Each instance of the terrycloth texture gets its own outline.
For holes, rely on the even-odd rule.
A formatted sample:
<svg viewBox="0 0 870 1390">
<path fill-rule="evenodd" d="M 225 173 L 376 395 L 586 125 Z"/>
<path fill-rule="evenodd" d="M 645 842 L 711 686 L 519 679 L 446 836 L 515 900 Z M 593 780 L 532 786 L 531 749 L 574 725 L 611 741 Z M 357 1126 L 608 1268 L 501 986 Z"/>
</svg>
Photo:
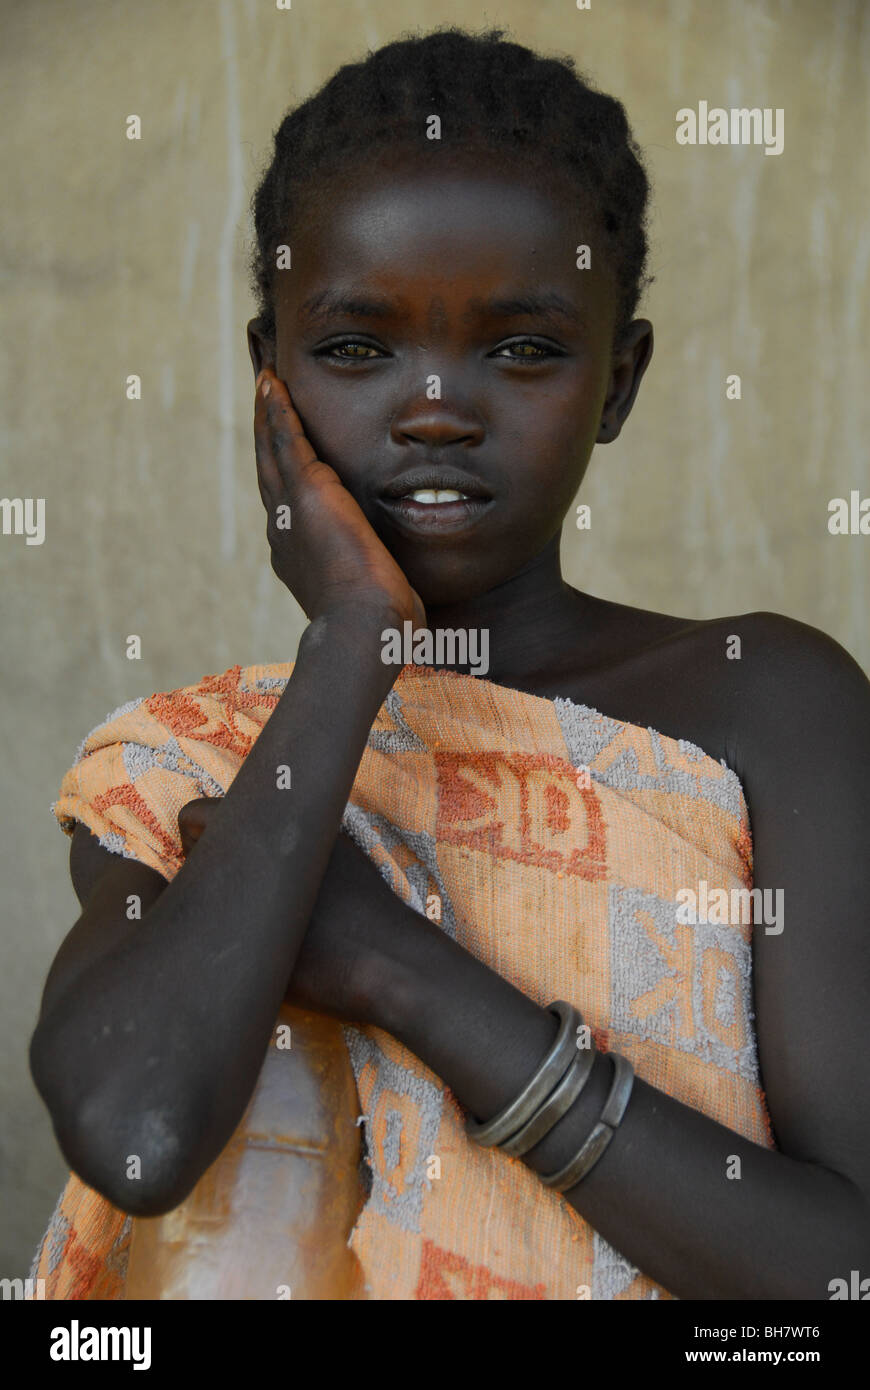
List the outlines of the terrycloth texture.
<svg viewBox="0 0 870 1390">
<path fill-rule="evenodd" d="M 693 744 L 611 719 L 586 706 L 522 694 L 473 677 L 404 666 L 373 727 L 342 823 L 404 899 L 540 1005 L 564 997 L 579 1006 L 599 1048 L 624 1053 L 642 1079 L 762 1146 L 775 1147 L 758 1073 L 751 1001 L 751 925 L 676 922 L 678 889 L 752 887 L 752 845 L 746 801 L 737 775 Z M 646 1299 L 672 1296 L 622 1257 L 521 1161 L 475 1144 L 465 1136 L 465 1112 L 439 1078 L 390 1035 L 375 1027 L 344 1027 L 357 1082 L 372 1178 L 370 1195 L 351 1236 L 371 1299 Z M 110 850 L 143 861 L 170 879 L 183 862 L 176 816 L 191 798 L 224 795 L 286 684 L 293 663 L 232 669 L 190 687 L 129 702 L 85 738 L 51 809 L 67 834 L 82 820 Z M 122 1298 L 131 1221 L 71 1175 L 30 1275 L 46 1279 L 46 1298 Z"/>
</svg>

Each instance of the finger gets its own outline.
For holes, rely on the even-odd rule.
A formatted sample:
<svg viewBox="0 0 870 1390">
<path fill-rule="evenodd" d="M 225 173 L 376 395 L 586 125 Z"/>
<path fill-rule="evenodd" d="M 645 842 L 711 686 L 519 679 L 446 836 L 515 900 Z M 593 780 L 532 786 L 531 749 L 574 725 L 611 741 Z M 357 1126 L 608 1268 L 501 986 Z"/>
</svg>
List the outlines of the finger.
<svg viewBox="0 0 870 1390">
<path fill-rule="evenodd" d="M 262 387 L 265 381 L 269 380 L 267 368 L 257 375 L 255 390 L 254 435 L 258 485 L 264 506 L 270 511 L 281 490 L 281 479 L 271 447 L 266 400 L 262 394 Z"/>
<path fill-rule="evenodd" d="M 286 386 L 270 368 L 264 368 L 256 397 L 255 412 L 255 442 L 262 465 L 263 480 L 273 501 L 284 489 L 293 491 L 312 465 L 318 465 L 317 455 L 305 433 Z M 263 387 L 269 385 L 269 395 L 263 396 Z"/>
<path fill-rule="evenodd" d="M 208 820 L 212 806 L 219 803 L 222 798 L 202 797 L 190 801 L 181 808 L 178 814 L 178 824 L 187 823 L 205 826 Z"/>
<path fill-rule="evenodd" d="M 218 803 L 221 798 L 199 798 L 186 803 L 179 812 L 177 818 L 182 848 L 186 854 L 204 831 L 210 818 L 211 806 Z"/>
</svg>

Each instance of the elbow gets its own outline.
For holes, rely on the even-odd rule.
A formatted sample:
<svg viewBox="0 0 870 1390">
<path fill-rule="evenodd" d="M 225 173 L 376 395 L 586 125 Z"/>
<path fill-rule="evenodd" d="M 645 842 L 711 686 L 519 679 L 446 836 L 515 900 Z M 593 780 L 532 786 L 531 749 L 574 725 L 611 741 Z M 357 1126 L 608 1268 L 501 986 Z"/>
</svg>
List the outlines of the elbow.
<svg viewBox="0 0 870 1390">
<path fill-rule="evenodd" d="M 189 1195 L 208 1163 L 199 1162 L 202 1133 L 190 1108 L 180 1100 L 145 1093 L 145 1088 L 134 1083 L 125 1086 L 118 1076 L 92 1094 L 76 1094 L 69 1081 L 40 1048 L 38 1030 L 30 1045 L 30 1069 L 37 1089 L 49 1111 L 57 1143 L 71 1170 L 88 1186 L 120 1210 L 132 1216 L 159 1216 L 175 1209 Z"/>
<path fill-rule="evenodd" d="M 166 1214 L 179 1206 L 190 1193 L 204 1170 L 196 1162 L 196 1147 L 190 1123 L 170 1106 L 155 1104 L 138 1109 L 134 1115 L 122 1115 L 107 1106 L 104 1097 L 98 1097 L 81 1105 L 74 1127 L 61 1145 L 72 1169 L 90 1186 L 120 1210 L 135 1217 L 154 1217 Z"/>
<path fill-rule="evenodd" d="M 129 1216 L 136 1218 L 156 1218 L 173 1211 L 181 1205 L 195 1184 L 179 1184 L 176 1173 L 172 1172 L 165 1175 L 159 1174 L 150 1181 L 128 1182 L 121 1189 L 110 1174 L 105 1184 L 98 1185 L 99 1175 L 89 1185 L 116 1208 Z"/>
</svg>

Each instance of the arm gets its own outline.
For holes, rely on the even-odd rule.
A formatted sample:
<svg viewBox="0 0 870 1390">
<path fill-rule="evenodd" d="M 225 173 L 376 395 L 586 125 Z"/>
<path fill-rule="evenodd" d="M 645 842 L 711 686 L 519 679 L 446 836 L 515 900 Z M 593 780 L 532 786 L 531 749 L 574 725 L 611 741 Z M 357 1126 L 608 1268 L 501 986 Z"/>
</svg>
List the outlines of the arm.
<svg viewBox="0 0 870 1390">
<path fill-rule="evenodd" d="M 191 855 L 167 887 L 143 865 L 115 864 L 86 888 L 85 911 L 61 949 L 50 974 L 29 1054 L 34 1080 L 51 1113 L 61 1149 L 79 1176 L 123 1210 L 156 1215 L 179 1204 L 230 1138 L 251 1095 L 279 1007 L 325 872 L 371 724 L 397 673 L 380 659 L 379 633 L 407 617 L 426 622 L 423 605 L 334 469 L 316 458 L 284 384 L 266 367 L 258 376 L 254 422 L 258 483 L 266 511 L 273 570 L 313 620 L 304 634 L 288 686 Z M 140 921 L 126 920 L 126 896 L 140 891 L 146 909 Z M 88 847 L 78 866 L 88 880 L 98 854 Z M 290 764 L 293 791 L 277 786 L 277 769 Z M 139 1157 L 142 1177 L 127 1179 L 129 1156 Z M 282 525 L 292 510 L 293 533 Z"/>
<path fill-rule="evenodd" d="M 49 975 L 30 1054 L 34 1079 L 50 1110 L 62 1150 L 76 1173 L 123 1209 L 153 1215 L 177 1205 L 228 1141 L 249 1099 L 321 883 L 371 724 L 396 674 L 380 661 L 378 634 L 388 618 L 374 609 L 357 608 L 320 618 L 305 631 L 289 684 L 199 842 L 171 883 L 159 888 L 159 874 L 124 859 L 101 875 Z M 126 897 L 131 891 L 144 894 L 142 920 L 126 920 Z M 276 787 L 276 768 L 283 763 L 292 767 L 292 791 Z M 134 1183 L 125 1177 L 129 1154 L 141 1158 L 142 1178 Z"/>
<path fill-rule="evenodd" d="M 868 923 L 870 864 L 866 841 L 870 812 L 870 686 L 858 667 L 838 644 L 802 625 L 761 613 L 743 637 L 755 712 L 738 753 L 754 826 L 755 886 L 784 889 L 785 925 L 779 936 L 754 927 L 756 1026 L 762 1079 L 779 1151 L 764 1149 L 636 1078 L 626 1114 L 603 1158 L 565 1199 L 613 1246 L 677 1297 L 685 1299 L 828 1299 L 830 1281 L 857 1269 L 870 1275 L 870 1111 L 866 1078 L 870 1043 Z M 395 932 L 382 1024 L 422 1059 L 478 1119 L 487 1120 L 515 1098 L 556 1037 L 557 1020 L 415 913 L 416 927 Z M 598 1118 L 609 1088 L 611 1064 L 598 1055 L 590 1081 L 571 1110 L 523 1160 L 536 1172 L 554 1172 L 573 1156 Z M 742 1178 L 726 1179 L 726 1156 L 741 1157 Z"/>
</svg>

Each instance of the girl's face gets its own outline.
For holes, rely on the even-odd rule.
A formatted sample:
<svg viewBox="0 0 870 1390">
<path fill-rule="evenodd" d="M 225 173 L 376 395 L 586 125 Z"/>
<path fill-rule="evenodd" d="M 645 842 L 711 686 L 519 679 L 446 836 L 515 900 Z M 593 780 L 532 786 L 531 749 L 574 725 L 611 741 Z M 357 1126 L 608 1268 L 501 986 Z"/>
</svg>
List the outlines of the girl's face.
<svg viewBox="0 0 870 1390">
<path fill-rule="evenodd" d="M 441 158 L 438 168 L 414 169 L 397 161 L 387 176 L 356 175 L 311 207 L 289 241 L 293 268 L 277 273 L 275 370 L 286 386 L 318 458 L 333 466 L 426 605 L 457 604 L 491 590 L 531 564 L 557 535 L 587 467 L 595 440 L 613 439 L 629 410 L 652 348 L 651 326 L 636 320 L 632 345 L 615 358 L 612 343 L 617 304 L 615 283 L 594 224 L 556 191 L 491 164 L 477 168 Z M 404 501 L 385 494 L 414 489 L 466 491 L 472 500 L 449 505 Z M 577 247 L 591 245 L 591 269 L 577 269 Z M 600 431 L 606 401 L 611 428 Z"/>
</svg>

